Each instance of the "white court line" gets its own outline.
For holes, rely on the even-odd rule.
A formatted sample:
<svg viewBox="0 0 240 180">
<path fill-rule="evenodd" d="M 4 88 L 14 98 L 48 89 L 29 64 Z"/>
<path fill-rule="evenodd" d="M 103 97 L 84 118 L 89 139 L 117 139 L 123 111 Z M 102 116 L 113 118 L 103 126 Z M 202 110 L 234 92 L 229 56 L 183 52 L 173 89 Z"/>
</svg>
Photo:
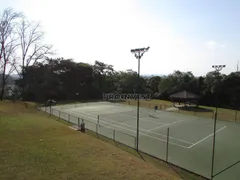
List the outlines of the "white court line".
<svg viewBox="0 0 240 180">
<path fill-rule="evenodd" d="M 101 117 L 101 119 L 103 119 L 107 120 L 107 121 L 102 121 L 107 123 L 108 120 L 108 123 L 109 121 L 112 122 L 126 126 L 130 127 L 131 128 L 135 128 L 133 129 L 137 128 L 130 125 L 124 123 L 120 123 L 120 122 L 105 118 Z M 186 141 L 176 138 L 169 136 L 170 139 L 174 139 L 181 142 L 185 142 L 184 143 L 192 145 L 194 143 Z M 162 134 L 154 132 L 150 132 L 147 130 L 139 128 L 141 130 L 152 134 L 159 135 L 165 137 L 167 137 L 167 135 Z M 84 114 L 91 117 L 89 114 L 83 113 L 79 113 L 79 115 L 82 114 Z M 92 117 L 91 119 L 93 119 Z M 112 123 L 111 125 L 113 125 Z M 136 132 L 135 130 L 134 132 Z"/>
<path fill-rule="evenodd" d="M 154 130 L 159 129 L 163 127 L 170 126 L 179 122 L 185 121 L 183 120 L 177 120 L 179 121 L 175 121 L 171 123 L 165 124 L 161 126 L 160 126 L 147 130 L 149 132 Z"/>
<path fill-rule="evenodd" d="M 156 139 L 160 141 L 167 142 L 167 141 L 160 138 L 154 137 L 143 133 L 139 132 L 140 135 L 146 136 L 151 138 Z M 112 124 L 112 126 L 113 126 L 124 129 L 124 130 L 128 130 L 128 131 L 136 133 L 136 131 L 130 129 L 124 128 L 124 127 Z M 169 141 L 168 143 L 170 144 L 184 148 L 190 148 L 187 146 L 183 146 L 176 143 L 173 143 Z M 111 126 L 110 126 L 104 126 L 102 127 L 111 128 Z M 104 120 L 103 122 L 105 122 Z"/>
<path fill-rule="evenodd" d="M 142 118 L 139 118 L 141 121 L 150 122 L 161 125 L 162 124 L 164 123 L 160 123 L 155 121 L 150 120 L 146 120 Z M 118 114 L 121 116 L 130 117 L 135 119 L 136 118 L 138 117 L 132 116 L 131 116 L 123 114 Z"/>
<path fill-rule="evenodd" d="M 131 116 L 119 113 L 113 112 L 114 113 L 101 114 L 104 115 L 113 114 L 117 114 L 121 116 L 130 117 L 134 119 L 135 118 L 137 118 L 135 116 Z M 139 118 L 141 121 L 150 122 L 161 125 L 162 124 L 164 123 L 160 123 L 155 121 L 150 120 L 146 120 L 142 118 Z M 104 118 L 100 116 L 102 115 L 100 114 L 92 113 L 97 116 L 98 115 L 101 117 L 99 118 Z M 130 111 L 122 111 L 125 112 L 132 112 Z M 80 113 L 85 114 L 87 113 L 82 113 L 82 112 Z M 72 109 L 71 111 L 73 111 Z"/>
<path fill-rule="evenodd" d="M 130 112 L 135 110 L 136 109 L 131 109 L 133 110 L 127 111 L 114 112 L 110 113 L 102 114 L 103 115 L 113 114 L 117 114 L 123 116 L 134 118 L 134 119 L 138 117 L 128 115 L 122 114 L 121 113 L 121 112 L 125 113 L 123 112 Z M 145 120 L 144 118 L 139 118 L 141 121 L 150 122 L 161 125 L 162 124 L 164 123 L 160 123 L 156 121 L 151 120 L 147 119 L 149 120 Z M 101 111 L 90 111 L 92 112 L 96 115 L 102 115 L 101 114 L 97 114 L 94 112 L 103 112 Z M 164 119 L 168 119 L 175 120 L 175 118 L 163 117 Z M 148 113 L 147 112 L 149 113 L 154 111 L 148 111 L 144 113 Z M 181 120 L 184 121 L 186 120 Z"/>
<path fill-rule="evenodd" d="M 162 124 L 164 123 L 155 122 L 157 121 L 148 120 L 141 118 L 139 118 L 141 121 L 150 122 L 161 125 Z M 130 118 L 134 119 L 138 117 L 132 116 L 131 116 L 123 114 L 118 114 L 118 115 L 128 117 L 132 117 Z"/>
<path fill-rule="evenodd" d="M 117 127 L 121 128 L 125 130 L 129 130 L 128 131 L 136 133 L 136 131 L 120 126 L 114 124 L 110 124 L 112 125 L 110 126 L 105 126 L 111 129 L 113 128 L 111 126 L 116 126 Z M 167 142 L 167 141 L 153 136 L 145 134 L 141 132 L 139 132 L 139 134 L 155 139 L 165 142 Z M 169 136 L 170 139 L 175 139 L 179 141 L 183 142 L 187 144 L 192 144 L 194 143 L 190 143 L 186 141 L 185 141 L 175 138 Z M 190 147 L 180 145 L 176 143 L 169 142 L 169 144 L 171 144 L 181 147 L 185 148 L 189 148 Z M 166 137 L 168 136 L 164 135 L 158 133 L 150 132 L 150 133 Z M 80 116 L 82 113 L 71 112 L 74 114 Z M 95 120 L 96 123 L 96 118 L 92 118 L 92 117 L 88 115 L 88 118 L 91 119 Z M 114 120 L 106 119 L 114 122 L 118 122 L 116 121 L 112 121 Z M 129 126 L 129 125 L 122 123 L 123 125 L 128 126 Z M 102 122 L 109 123 L 105 121 L 104 121 L 100 121 Z M 131 126 L 129 127 L 136 128 L 132 126 Z M 67 111 L 71 111 L 73 110 L 69 110 Z M 85 112 L 84 114 L 86 115 Z M 147 130 L 142 130 L 145 131 Z"/>
<path fill-rule="evenodd" d="M 113 111 L 111 108 L 111 112 L 107 111 L 100 110 L 96 111 L 91 111 L 91 114 L 93 112 L 95 113 L 93 114 L 100 115 L 105 115 L 108 114 L 106 115 L 111 114 L 117 114 L 125 112 L 131 112 L 135 110 L 129 110 L 121 111 L 117 110 L 119 111 Z M 100 114 L 97 112 L 100 112 L 102 113 Z M 99 114 L 96 114 L 97 113 L 98 113 Z"/>
<path fill-rule="evenodd" d="M 215 134 L 213 133 L 211 134 L 197 142 L 187 148 L 191 148 L 195 146 L 205 140 Z M 225 126 L 220 129 L 216 131 L 216 133 L 219 132 L 227 127 L 228 126 Z"/>
<path fill-rule="evenodd" d="M 115 122 L 113 123 L 121 124 L 125 126 L 126 126 L 130 127 L 134 129 L 137 128 L 131 125 L 126 124 L 121 122 L 116 121 L 106 118 L 100 117 L 100 119 L 104 119 L 108 121 Z M 147 130 L 139 128 L 139 130 L 146 131 L 147 133 Z M 160 135 L 162 134 L 157 134 Z"/>
<path fill-rule="evenodd" d="M 160 125 L 164 123 L 161 123 L 151 120 L 148 119 L 148 120 L 143 119 L 143 118 L 138 118 L 141 120 L 142 119 L 142 121 L 151 122 L 156 124 L 160 124 Z M 119 114 L 119 115 L 129 117 L 136 118 L 138 117 L 132 116 L 131 116 L 123 114 Z M 174 120 L 176 119 L 164 117 L 162 119 L 169 119 Z M 188 121 L 186 120 L 180 120 L 183 121 Z M 161 118 L 159 119 L 161 120 Z M 179 119 L 179 118 L 178 117 L 178 119 Z"/>
</svg>

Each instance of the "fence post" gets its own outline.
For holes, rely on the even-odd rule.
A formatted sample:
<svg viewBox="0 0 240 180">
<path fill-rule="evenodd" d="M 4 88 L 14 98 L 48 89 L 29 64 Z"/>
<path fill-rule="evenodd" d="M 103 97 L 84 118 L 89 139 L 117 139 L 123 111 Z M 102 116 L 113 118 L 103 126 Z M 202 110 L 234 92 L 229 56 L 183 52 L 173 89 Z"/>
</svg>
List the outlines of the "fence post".
<svg viewBox="0 0 240 180">
<path fill-rule="evenodd" d="M 78 130 L 80 130 L 80 127 L 79 129 L 80 125 L 80 118 L 78 118 Z"/>
<path fill-rule="evenodd" d="M 113 139 L 115 142 L 115 128 L 113 131 Z"/>
<path fill-rule="evenodd" d="M 167 133 L 167 141 L 166 154 L 166 161 L 168 164 L 168 155 L 169 141 L 169 128 L 168 126 Z"/>
<path fill-rule="evenodd" d="M 97 117 L 97 123 L 99 126 L 99 114 Z"/>
</svg>

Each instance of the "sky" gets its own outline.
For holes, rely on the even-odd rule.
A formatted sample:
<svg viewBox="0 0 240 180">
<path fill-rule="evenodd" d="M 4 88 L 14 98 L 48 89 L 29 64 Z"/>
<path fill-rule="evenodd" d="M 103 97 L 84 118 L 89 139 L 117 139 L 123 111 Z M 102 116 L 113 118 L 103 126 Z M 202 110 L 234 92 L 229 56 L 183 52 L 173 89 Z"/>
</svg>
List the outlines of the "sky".
<svg viewBox="0 0 240 180">
<path fill-rule="evenodd" d="M 113 65 L 115 70 L 122 70 L 131 69 L 137 71 L 137 60 L 130 51 L 132 49 L 146 47 L 150 46 L 149 51 L 144 54 L 141 60 L 141 67 L 140 74 L 157 74 L 166 75 L 171 73 L 175 70 L 185 71 L 190 71 L 196 76 L 201 76 L 213 70 L 212 65 L 227 65 L 221 72 L 227 74 L 237 70 L 237 64 L 240 59 L 240 0 L 66 0 L 43 0 L 39 1 L 33 0 L 0 0 L 0 11 L 11 6 L 14 10 L 23 12 L 29 20 L 40 22 L 45 35 L 44 42 L 53 45 L 57 57 L 71 58 L 78 62 L 86 62 L 92 64 L 97 60 Z"/>
</svg>

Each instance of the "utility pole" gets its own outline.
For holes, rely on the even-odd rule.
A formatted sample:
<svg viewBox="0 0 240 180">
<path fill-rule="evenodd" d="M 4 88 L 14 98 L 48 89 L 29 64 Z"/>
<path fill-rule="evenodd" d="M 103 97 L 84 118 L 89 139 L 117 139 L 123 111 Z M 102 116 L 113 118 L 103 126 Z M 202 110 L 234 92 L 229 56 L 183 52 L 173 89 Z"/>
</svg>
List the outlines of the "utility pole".
<svg viewBox="0 0 240 180">
<path fill-rule="evenodd" d="M 137 88 L 138 86 L 137 91 L 139 92 L 136 92 L 139 93 L 140 87 L 140 60 L 145 52 L 149 50 L 150 47 L 146 47 L 148 48 L 141 48 L 135 49 L 131 49 L 131 54 L 132 52 L 135 56 L 137 60 L 138 58 L 138 79 Z M 139 98 L 139 94 L 138 94 L 137 99 L 137 131 L 136 146 L 137 152 L 139 149 L 139 145 L 138 147 L 139 143 L 139 105 L 140 107 Z"/>
<path fill-rule="evenodd" d="M 211 180 L 212 180 L 214 176 L 213 173 L 214 166 L 215 152 L 215 147 L 216 131 L 216 125 L 217 119 L 218 103 L 218 94 L 215 86 L 216 100 L 216 107 L 214 117 L 214 125 L 213 140 L 212 156 L 211 172 Z M 216 72 L 220 72 L 222 69 L 226 67 L 226 65 L 213 65 L 212 68 L 214 68 Z"/>
</svg>

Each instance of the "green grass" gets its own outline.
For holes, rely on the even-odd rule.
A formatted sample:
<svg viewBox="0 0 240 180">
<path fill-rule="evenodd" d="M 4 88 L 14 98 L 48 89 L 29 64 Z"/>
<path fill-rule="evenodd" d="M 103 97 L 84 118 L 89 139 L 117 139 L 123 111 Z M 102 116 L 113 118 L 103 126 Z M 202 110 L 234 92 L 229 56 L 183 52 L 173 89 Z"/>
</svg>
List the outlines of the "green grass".
<svg viewBox="0 0 240 180">
<path fill-rule="evenodd" d="M 236 112 L 235 110 L 220 108 L 218 108 L 218 118 L 219 120 L 230 121 L 235 121 L 235 120 L 239 122 L 240 120 L 240 112 L 238 111 L 237 110 L 237 115 L 236 117 Z M 142 107 L 154 109 L 154 106 L 158 105 L 158 108 L 161 109 L 165 109 L 171 107 L 172 107 L 172 102 L 168 101 L 152 99 L 153 100 L 146 101 L 148 100 L 140 100 L 140 106 Z M 214 113 L 215 107 L 200 106 L 198 107 L 203 108 L 209 110 L 209 112 L 201 112 L 193 111 L 179 110 L 172 113 L 180 113 L 189 115 L 193 115 L 198 117 L 211 118 L 211 120 L 214 116 Z M 122 102 L 122 103 L 130 105 L 137 106 L 137 101 L 133 100 L 129 101 Z"/>
<path fill-rule="evenodd" d="M 120 144 L 117 145 L 112 142 L 111 143 L 100 140 L 90 133 L 81 133 L 68 128 L 68 123 L 56 119 L 58 118 L 48 118 L 48 114 L 35 110 L 34 106 L 29 104 L 27 109 L 23 103 L 5 102 L 0 104 L 0 162 L 0 179 L 7 180 L 19 180 L 28 179 L 35 180 L 39 179 L 44 180 L 53 180 L 66 179 L 71 180 L 82 179 L 86 180 L 91 179 L 113 180 L 122 179 L 130 180 L 134 179 L 151 180 L 175 180 L 180 179 L 179 174 L 174 171 L 165 164 L 164 165 L 159 161 L 155 164 L 154 159 L 144 155 L 145 161 L 137 155 L 135 151 L 128 149 L 131 153 L 122 150 L 124 147 L 119 148 Z M 148 158 L 151 160 L 146 160 Z"/>
</svg>

